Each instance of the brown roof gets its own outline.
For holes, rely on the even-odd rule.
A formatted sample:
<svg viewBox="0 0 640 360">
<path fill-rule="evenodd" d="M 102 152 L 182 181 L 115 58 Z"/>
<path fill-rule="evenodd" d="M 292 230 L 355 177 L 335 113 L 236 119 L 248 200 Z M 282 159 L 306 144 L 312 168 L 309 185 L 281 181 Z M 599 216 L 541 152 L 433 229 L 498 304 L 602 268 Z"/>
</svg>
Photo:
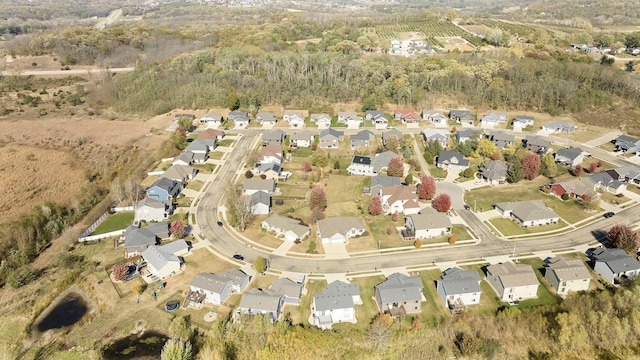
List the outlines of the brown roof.
<svg viewBox="0 0 640 360">
<path fill-rule="evenodd" d="M 283 148 L 282 145 L 276 144 L 271 144 L 266 146 L 261 150 L 260 155 L 259 157 L 262 158 L 268 156 L 273 156 L 282 159 L 283 152 Z"/>
<path fill-rule="evenodd" d="M 224 133 L 224 132 L 220 130 L 210 129 L 206 129 L 198 135 L 198 139 L 215 139 L 220 136 L 225 134 Z"/>
<path fill-rule="evenodd" d="M 415 191 L 415 187 L 399 185 L 397 186 L 391 186 L 383 187 L 382 190 L 383 195 L 391 195 L 387 202 L 392 205 L 395 202 L 399 200 L 417 200 L 418 197 Z"/>
<path fill-rule="evenodd" d="M 539 282 L 531 265 L 525 264 L 515 264 L 511 262 L 491 265 L 487 267 L 488 274 L 498 276 L 504 288 L 513 287 L 532 285 L 538 285 Z"/>
</svg>

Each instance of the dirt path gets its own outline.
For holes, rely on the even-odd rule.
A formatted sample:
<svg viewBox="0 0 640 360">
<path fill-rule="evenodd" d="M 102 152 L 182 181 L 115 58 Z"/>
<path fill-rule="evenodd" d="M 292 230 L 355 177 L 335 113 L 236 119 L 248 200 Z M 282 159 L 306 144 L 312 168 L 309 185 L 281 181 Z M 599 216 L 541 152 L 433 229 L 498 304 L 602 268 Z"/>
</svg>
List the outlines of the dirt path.
<svg viewBox="0 0 640 360">
<path fill-rule="evenodd" d="M 96 29 L 101 30 L 108 26 L 110 26 L 122 16 L 122 9 L 116 9 L 111 12 L 106 18 L 97 23 L 94 27 Z"/>
</svg>

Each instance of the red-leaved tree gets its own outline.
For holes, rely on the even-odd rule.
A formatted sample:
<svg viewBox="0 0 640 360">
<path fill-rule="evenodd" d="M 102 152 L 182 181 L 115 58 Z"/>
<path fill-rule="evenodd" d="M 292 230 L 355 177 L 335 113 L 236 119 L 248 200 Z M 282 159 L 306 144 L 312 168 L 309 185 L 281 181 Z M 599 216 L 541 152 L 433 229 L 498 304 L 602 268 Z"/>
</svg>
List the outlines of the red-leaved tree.
<svg viewBox="0 0 640 360">
<path fill-rule="evenodd" d="M 582 172 L 583 169 L 581 164 L 577 164 L 572 170 L 572 174 L 575 176 L 579 176 L 583 173 Z"/>
<path fill-rule="evenodd" d="M 388 176 L 400 177 L 403 176 L 404 170 L 404 163 L 401 157 L 393 157 L 390 161 L 388 166 L 387 173 Z"/>
<path fill-rule="evenodd" d="M 628 226 L 622 225 L 616 225 L 611 228 L 607 234 L 607 240 L 611 245 L 624 250 L 628 253 L 634 255 L 637 253 L 640 243 L 638 233 Z"/>
<path fill-rule="evenodd" d="M 303 163 L 301 170 L 306 173 L 312 171 L 312 166 L 310 162 L 308 161 Z"/>
<path fill-rule="evenodd" d="M 431 199 L 435 196 L 436 190 L 436 184 L 435 179 L 431 176 L 423 175 L 420 179 L 420 184 L 418 185 L 417 192 L 419 199 Z"/>
<path fill-rule="evenodd" d="M 382 212 L 382 203 L 379 195 L 373 195 L 370 201 L 369 208 L 369 214 L 376 216 L 376 215 L 380 215 Z"/>
<path fill-rule="evenodd" d="M 440 194 L 434 199 L 433 204 L 433 208 L 439 212 L 448 212 L 451 208 L 451 199 L 449 195 L 445 194 Z"/>
<path fill-rule="evenodd" d="M 323 188 L 319 187 L 313 187 L 310 194 L 310 209 L 314 212 L 322 212 L 326 209 L 327 205 L 327 201 L 325 192 Z"/>
<path fill-rule="evenodd" d="M 130 268 L 123 263 L 118 263 L 112 266 L 112 276 L 115 281 L 123 281 L 126 277 L 127 276 Z"/>
<path fill-rule="evenodd" d="M 540 157 L 533 153 L 528 153 L 524 158 L 522 162 L 522 173 L 524 178 L 530 180 L 534 179 L 538 176 L 540 171 L 541 165 Z"/>
<path fill-rule="evenodd" d="M 492 160 L 501 160 L 503 157 L 500 151 L 497 151 L 493 153 L 491 157 Z"/>
<path fill-rule="evenodd" d="M 170 227 L 170 231 L 171 233 L 174 237 L 179 239 L 184 237 L 185 231 L 185 225 L 182 221 L 178 220 L 176 220 L 171 223 Z"/>
<path fill-rule="evenodd" d="M 589 169 L 589 173 L 594 173 L 596 171 L 597 167 L 597 163 L 594 162 L 590 164 Z"/>
</svg>

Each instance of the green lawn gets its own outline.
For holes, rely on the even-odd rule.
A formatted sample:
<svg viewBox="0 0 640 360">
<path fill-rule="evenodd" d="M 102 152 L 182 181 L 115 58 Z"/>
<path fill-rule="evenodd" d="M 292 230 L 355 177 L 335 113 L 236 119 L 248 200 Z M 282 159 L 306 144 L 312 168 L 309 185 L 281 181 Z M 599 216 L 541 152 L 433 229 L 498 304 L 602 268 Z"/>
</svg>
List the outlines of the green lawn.
<svg viewBox="0 0 640 360">
<path fill-rule="evenodd" d="M 433 270 L 422 271 L 418 273 L 422 279 L 424 288 L 423 289 L 423 293 L 427 301 L 422 303 L 422 310 L 421 314 L 424 324 L 433 324 L 435 320 L 448 313 L 441 298 L 437 293 L 435 281 L 441 278 L 442 273 L 438 268 Z"/>
<path fill-rule="evenodd" d="M 209 152 L 209 154 L 208 154 L 210 159 L 219 160 L 223 157 L 225 153 L 220 151 L 212 151 L 214 152 Z"/>
<path fill-rule="evenodd" d="M 193 164 L 192 167 L 197 168 L 199 172 L 204 174 L 208 174 L 212 173 L 213 169 L 216 168 L 217 165 L 213 164 L 209 164 L 205 163 L 206 164 Z"/>
<path fill-rule="evenodd" d="M 544 261 L 538 258 L 531 258 L 527 259 L 522 259 L 518 261 L 521 263 L 532 265 L 535 273 L 540 283 L 537 293 L 538 297 L 537 299 L 533 299 L 521 301 L 518 306 L 519 308 L 524 309 L 544 305 L 555 305 L 560 302 L 560 298 L 549 290 L 550 285 L 541 272 L 544 267 Z"/>
<path fill-rule="evenodd" d="M 302 147 L 295 149 L 292 153 L 295 160 L 295 157 L 308 157 L 312 156 L 313 152 L 310 147 Z"/>
<path fill-rule="evenodd" d="M 235 140 L 227 139 L 223 139 L 225 140 L 218 141 L 217 145 L 219 146 L 226 147 L 230 146 L 234 141 Z"/>
<path fill-rule="evenodd" d="M 558 230 L 568 225 L 562 220 L 555 224 L 539 226 L 522 227 L 517 223 L 509 218 L 496 218 L 488 221 L 492 224 L 504 235 L 507 236 L 538 233 L 541 232 Z"/>
<path fill-rule="evenodd" d="M 285 307 L 285 312 L 290 314 L 292 322 L 295 324 L 308 324 L 308 319 L 311 314 L 311 305 L 313 300 L 313 296 L 322 292 L 327 286 L 327 280 L 309 280 L 306 284 L 307 293 L 302 296 L 300 304 L 297 306 L 289 306 Z"/>
<path fill-rule="evenodd" d="M 447 172 L 441 169 L 434 165 L 430 164 L 429 165 L 429 171 L 432 177 L 437 178 L 444 178 L 447 176 Z"/>
<path fill-rule="evenodd" d="M 456 241 L 463 240 L 468 240 L 472 239 L 471 235 L 470 235 L 465 226 L 459 225 L 454 225 L 452 228 L 452 233 L 455 237 Z"/>
<path fill-rule="evenodd" d="M 608 151 L 612 151 L 616 148 L 615 147 L 614 143 L 610 142 L 606 142 L 606 143 L 599 145 L 598 147 L 604 150 Z"/>
<path fill-rule="evenodd" d="M 471 314 L 483 316 L 490 316 L 495 314 L 500 306 L 503 304 L 493 289 L 485 279 L 485 275 L 483 268 L 489 264 L 479 264 L 475 265 L 471 265 L 461 266 L 462 269 L 467 270 L 477 270 L 482 280 L 480 285 L 482 293 L 479 304 L 470 306 L 467 307 L 467 311 Z"/>
<path fill-rule="evenodd" d="M 109 215 L 90 235 L 95 235 L 107 233 L 118 230 L 121 230 L 132 224 L 134 219 L 134 212 L 121 212 L 114 214 Z"/>
<path fill-rule="evenodd" d="M 362 329 L 367 329 L 372 320 L 379 312 L 378 307 L 374 299 L 374 287 L 387 279 L 383 276 L 372 276 L 349 280 L 353 283 L 357 284 L 360 289 L 360 295 L 364 305 L 356 305 L 356 312 L 357 324 L 353 325 L 349 323 L 335 324 L 334 328 L 338 329 L 341 327 L 351 327 L 356 326 Z"/>
</svg>

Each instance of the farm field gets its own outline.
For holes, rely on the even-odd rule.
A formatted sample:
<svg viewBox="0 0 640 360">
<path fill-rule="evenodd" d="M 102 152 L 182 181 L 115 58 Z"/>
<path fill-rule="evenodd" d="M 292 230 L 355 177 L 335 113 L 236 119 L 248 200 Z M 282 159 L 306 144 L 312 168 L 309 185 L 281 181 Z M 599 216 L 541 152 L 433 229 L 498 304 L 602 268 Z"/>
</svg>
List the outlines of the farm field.
<svg viewBox="0 0 640 360">
<path fill-rule="evenodd" d="M 376 34 L 380 37 L 388 39 L 395 38 L 401 39 L 400 33 L 420 33 L 425 40 L 442 46 L 441 42 L 437 38 L 449 38 L 458 37 L 465 40 L 474 46 L 482 46 L 484 43 L 482 39 L 458 27 L 448 20 L 430 20 L 418 22 L 409 22 L 404 24 L 390 25 L 382 25 L 374 27 Z"/>
</svg>

